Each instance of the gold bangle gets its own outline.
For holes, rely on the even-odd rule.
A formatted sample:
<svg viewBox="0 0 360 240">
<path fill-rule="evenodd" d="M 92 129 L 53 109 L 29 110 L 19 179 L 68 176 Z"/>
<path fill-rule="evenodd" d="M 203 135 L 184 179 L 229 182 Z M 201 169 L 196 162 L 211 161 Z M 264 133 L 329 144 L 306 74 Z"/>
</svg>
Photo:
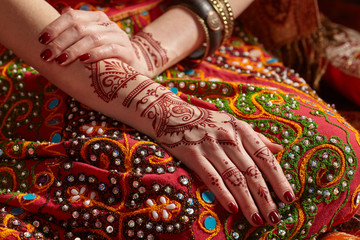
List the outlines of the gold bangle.
<svg viewBox="0 0 360 240">
<path fill-rule="evenodd" d="M 234 18 L 230 3 L 226 0 L 208 0 L 217 12 L 222 21 L 223 29 L 224 33 L 223 35 L 222 44 L 223 44 L 231 37 L 233 29 L 234 23 Z"/>
</svg>

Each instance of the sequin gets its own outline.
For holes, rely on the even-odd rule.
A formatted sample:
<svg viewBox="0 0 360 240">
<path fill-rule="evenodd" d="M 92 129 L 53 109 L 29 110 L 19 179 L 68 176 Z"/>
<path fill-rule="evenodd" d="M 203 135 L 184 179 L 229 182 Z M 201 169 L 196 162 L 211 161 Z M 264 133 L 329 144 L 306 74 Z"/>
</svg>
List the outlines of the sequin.
<svg viewBox="0 0 360 240">
<path fill-rule="evenodd" d="M 202 192 L 202 196 L 201 194 L 203 200 L 207 203 L 213 203 L 215 200 L 215 196 L 212 192 L 208 191 L 206 191 Z"/>
<path fill-rule="evenodd" d="M 204 225 L 206 229 L 210 231 L 216 228 L 217 223 L 215 218 L 211 216 L 208 216 L 204 221 Z"/>
<path fill-rule="evenodd" d="M 22 197 L 24 200 L 33 200 L 38 196 L 35 194 L 27 194 Z"/>
</svg>

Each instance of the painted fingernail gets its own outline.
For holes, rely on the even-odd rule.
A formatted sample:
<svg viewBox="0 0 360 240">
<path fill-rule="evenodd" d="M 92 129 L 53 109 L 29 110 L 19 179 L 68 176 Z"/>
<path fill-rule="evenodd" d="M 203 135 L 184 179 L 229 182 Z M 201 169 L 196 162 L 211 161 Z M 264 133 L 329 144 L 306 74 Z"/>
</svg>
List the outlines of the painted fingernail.
<svg viewBox="0 0 360 240">
<path fill-rule="evenodd" d="M 254 213 L 251 218 L 252 218 L 252 221 L 257 225 L 263 225 L 264 223 L 263 219 L 262 218 L 259 213 Z"/>
<path fill-rule="evenodd" d="M 230 208 L 231 213 L 235 214 L 238 213 L 239 210 L 238 209 L 237 205 L 233 202 L 232 202 L 228 204 L 229 210 Z"/>
<path fill-rule="evenodd" d="M 41 58 L 46 61 L 52 56 L 52 54 L 51 50 L 47 49 L 43 51 L 40 55 Z"/>
<path fill-rule="evenodd" d="M 85 61 L 89 59 L 90 58 L 90 54 L 88 53 L 86 53 L 80 56 L 79 57 L 80 62 L 81 61 Z"/>
<path fill-rule="evenodd" d="M 39 38 L 40 39 L 38 39 L 41 44 L 45 44 L 49 41 L 51 37 L 49 33 L 46 32 L 42 34 Z"/>
<path fill-rule="evenodd" d="M 270 221 L 274 224 L 276 224 L 280 222 L 280 216 L 278 212 L 274 210 L 275 211 L 272 211 L 269 215 Z"/>
<path fill-rule="evenodd" d="M 65 62 L 68 58 L 68 54 L 64 53 L 61 54 L 61 55 L 56 58 L 56 62 L 59 64 L 61 64 Z"/>
<path fill-rule="evenodd" d="M 293 202 L 295 198 L 294 194 L 290 191 L 286 191 L 288 192 L 285 192 L 284 197 L 287 202 Z"/>
</svg>

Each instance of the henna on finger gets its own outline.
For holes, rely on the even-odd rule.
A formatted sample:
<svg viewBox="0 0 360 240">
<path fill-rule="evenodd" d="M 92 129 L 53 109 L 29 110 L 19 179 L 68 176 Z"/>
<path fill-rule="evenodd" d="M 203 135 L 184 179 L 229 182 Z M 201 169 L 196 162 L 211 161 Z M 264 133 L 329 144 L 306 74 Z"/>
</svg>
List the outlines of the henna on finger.
<svg viewBox="0 0 360 240">
<path fill-rule="evenodd" d="M 246 181 L 245 177 L 243 175 L 240 170 L 236 167 L 231 167 L 222 173 L 221 176 L 223 179 L 228 181 L 232 186 L 237 187 L 242 186 L 240 187 L 247 188 Z"/>
<path fill-rule="evenodd" d="M 275 163 L 276 159 L 275 158 L 269 149 L 265 146 L 257 150 L 254 154 L 255 157 L 267 163 L 272 166 L 274 170 L 277 170 L 277 167 Z"/>
<path fill-rule="evenodd" d="M 261 177 L 261 173 L 257 167 L 255 166 L 251 166 L 249 167 L 244 171 L 242 171 L 243 175 L 246 176 L 247 176 L 257 179 Z"/>
</svg>

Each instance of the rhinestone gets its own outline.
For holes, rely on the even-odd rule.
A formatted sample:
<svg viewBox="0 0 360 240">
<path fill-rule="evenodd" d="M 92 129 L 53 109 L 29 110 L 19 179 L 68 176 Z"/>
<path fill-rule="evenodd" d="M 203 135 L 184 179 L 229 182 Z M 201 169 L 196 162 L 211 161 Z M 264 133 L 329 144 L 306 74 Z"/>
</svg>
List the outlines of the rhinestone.
<svg viewBox="0 0 360 240">
<path fill-rule="evenodd" d="M 144 232 L 140 230 L 140 231 L 137 232 L 137 237 L 139 238 L 143 238 L 144 236 Z"/>
<path fill-rule="evenodd" d="M 147 237 L 147 240 L 154 240 L 156 238 L 151 234 L 150 233 Z"/>
<path fill-rule="evenodd" d="M 40 222 L 36 220 L 33 222 L 33 226 L 37 228 L 40 226 Z"/>
<path fill-rule="evenodd" d="M 239 239 L 240 236 L 238 232 L 234 232 L 233 231 L 232 236 L 234 239 Z"/>
<path fill-rule="evenodd" d="M 95 216 L 99 215 L 100 211 L 97 209 L 93 209 L 92 212 L 93 216 Z"/>
<path fill-rule="evenodd" d="M 119 155 L 119 151 L 115 150 L 114 150 L 112 155 L 115 157 L 118 157 Z"/>
<path fill-rule="evenodd" d="M 353 170 L 349 170 L 348 173 L 349 176 L 353 176 L 354 175 L 354 171 Z"/>
<path fill-rule="evenodd" d="M 324 190 L 324 195 L 326 198 L 330 197 L 331 193 L 327 190 L 325 192 Z"/>
<path fill-rule="evenodd" d="M 161 225 L 157 225 L 156 228 L 157 233 L 158 232 L 162 232 L 163 230 L 163 226 Z"/>
<path fill-rule="evenodd" d="M 106 189 L 106 185 L 103 183 L 101 183 L 98 188 L 100 191 L 104 191 Z"/>
<path fill-rule="evenodd" d="M 63 205 L 62 207 L 62 211 L 66 212 L 67 211 L 69 210 L 69 206 L 67 205 Z"/>
<path fill-rule="evenodd" d="M 96 155 L 91 155 L 90 158 L 90 160 L 94 162 L 94 161 L 98 160 L 97 159 Z"/>
<path fill-rule="evenodd" d="M 141 163 L 141 159 L 139 158 L 135 158 L 134 160 L 134 164 L 140 164 Z"/>
<path fill-rule="evenodd" d="M 339 189 L 337 188 L 336 187 L 333 191 L 333 192 L 335 196 L 339 194 Z"/>
<path fill-rule="evenodd" d="M 168 168 L 168 172 L 172 173 L 176 170 L 174 166 L 171 166 Z"/>
<path fill-rule="evenodd" d="M 189 215 L 192 215 L 194 213 L 194 209 L 190 208 L 187 208 L 186 211 Z"/>
<path fill-rule="evenodd" d="M 85 182 L 85 178 L 86 178 L 84 174 L 80 174 L 79 177 L 79 181 L 83 182 L 84 180 Z"/>
<path fill-rule="evenodd" d="M 172 225 L 168 225 L 166 228 L 166 229 L 168 232 L 172 232 L 174 230 L 174 226 Z"/>
<path fill-rule="evenodd" d="M 346 146 L 345 149 L 346 152 L 350 153 L 351 152 L 351 148 L 348 146 Z"/>
<path fill-rule="evenodd" d="M 119 159 L 115 159 L 115 165 L 119 166 L 121 164 L 121 160 Z"/>
<path fill-rule="evenodd" d="M 80 216 L 79 212 L 75 211 L 72 213 L 73 218 L 78 218 Z"/>
<path fill-rule="evenodd" d="M 148 222 L 146 225 L 147 230 L 148 229 L 152 229 L 153 225 L 151 222 Z"/>
<path fill-rule="evenodd" d="M 339 164 L 336 160 L 334 163 L 333 161 L 333 165 L 335 168 L 339 168 Z"/>
<path fill-rule="evenodd" d="M 327 177 L 327 179 L 329 182 L 333 180 L 333 175 L 332 174 L 328 174 Z"/>
<path fill-rule="evenodd" d="M 314 205 L 310 205 L 309 210 L 310 212 L 314 212 L 316 209 Z"/>
<path fill-rule="evenodd" d="M 156 191 L 156 192 L 160 190 L 160 185 L 158 184 L 154 184 L 153 186 L 153 190 Z"/>
<path fill-rule="evenodd" d="M 128 235 L 129 237 L 133 237 L 134 235 L 134 231 L 132 230 L 128 230 Z"/>
<path fill-rule="evenodd" d="M 113 228 L 112 226 L 108 226 L 107 225 L 106 230 L 108 233 L 112 233 L 114 229 Z"/>
<path fill-rule="evenodd" d="M 348 161 L 351 165 L 353 163 L 353 159 L 354 158 L 350 157 L 349 156 Z"/>
<path fill-rule="evenodd" d="M 280 230 L 279 231 L 279 235 L 281 236 L 285 236 L 286 232 L 286 231 L 282 229 Z"/>
<path fill-rule="evenodd" d="M 100 221 L 96 221 L 95 224 L 96 229 L 97 228 L 101 228 L 102 227 L 102 223 Z"/>
<path fill-rule="evenodd" d="M 166 186 L 164 190 L 166 193 L 170 194 L 171 192 L 171 188 L 168 186 Z"/>
<path fill-rule="evenodd" d="M 70 163 L 66 163 L 65 165 L 64 163 L 64 168 L 65 170 L 69 170 L 71 168 L 71 164 Z"/>
<path fill-rule="evenodd" d="M 185 215 L 181 217 L 182 222 L 187 223 L 189 221 L 189 217 Z"/>
<path fill-rule="evenodd" d="M 176 195 L 179 200 L 182 200 L 184 197 L 185 196 L 181 193 L 179 193 Z"/>
<path fill-rule="evenodd" d="M 321 136 L 317 136 L 316 139 L 318 141 L 323 141 L 323 138 Z"/>
<path fill-rule="evenodd" d="M 100 146 L 97 142 L 95 145 L 94 143 L 93 149 L 96 150 L 100 148 Z"/>
<path fill-rule="evenodd" d="M 134 220 L 130 220 L 128 223 L 128 226 L 132 228 L 135 226 L 135 221 Z"/>
<path fill-rule="evenodd" d="M 138 181 L 134 181 L 132 185 L 133 185 L 134 188 L 138 188 L 140 184 L 139 183 Z"/>
<path fill-rule="evenodd" d="M 88 213 L 84 213 L 83 216 L 84 221 L 85 220 L 89 220 L 90 218 L 90 214 Z"/>
<path fill-rule="evenodd" d="M 313 178 L 311 177 L 308 178 L 308 183 L 312 183 L 313 182 Z"/>
<path fill-rule="evenodd" d="M 183 185 L 188 185 L 189 183 L 189 179 L 187 177 L 183 176 L 180 180 L 180 183 Z"/>
<path fill-rule="evenodd" d="M 146 192 L 146 191 L 145 187 L 140 187 L 139 189 L 139 193 L 141 193 L 141 194 Z"/>
<path fill-rule="evenodd" d="M 143 223 L 143 219 L 141 218 L 137 218 L 136 222 L 140 225 Z"/>
<path fill-rule="evenodd" d="M 120 190 L 118 187 L 114 187 L 112 191 L 114 195 L 115 193 L 115 195 L 119 194 Z"/>
<path fill-rule="evenodd" d="M 89 180 L 88 178 L 89 183 L 93 183 L 97 180 L 95 178 L 91 176 L 90 178 L 89 176 Z"/>
<path fill-rule="evenodd" d="M 312 168 L 313 167 L 316 167 L 317 165 L 317 161 L 315 160 L 314 159 L 311 163 Z"/>
<path fill-rule="evenodd" d="M 290 164 L 289 163 L 285 163 L 284 166 L 285 169 L 289 169 L 290 168 Z"/>
</svg>

